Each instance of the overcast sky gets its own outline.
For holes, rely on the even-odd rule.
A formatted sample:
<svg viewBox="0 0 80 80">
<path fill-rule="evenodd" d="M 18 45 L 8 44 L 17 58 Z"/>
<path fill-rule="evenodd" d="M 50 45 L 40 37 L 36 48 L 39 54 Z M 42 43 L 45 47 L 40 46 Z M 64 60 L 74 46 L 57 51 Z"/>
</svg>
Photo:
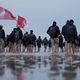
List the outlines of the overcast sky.
<svg viewBox="0 0 80 80">
<path fill-rule="evenodd" d="M 80 28 L 80 0 L 0 0 L 0 6 L 1 6 L 9 10 L 17 17 L 18 17 L 18 15 L 22 16 L 28 20 L 28 24 L 29 25 L 25 26 L 25 30 L 30 31 L 28 30 L 33 29 L 35 34 L 38 36 L 39 35 L 43 36 L 47 36 L 46 32 L 49 26 L 53 24 L 51 23 L 55 20 L 57 23 L 57 24 L 60 28 L 61 30 L 62 28 L 62 27 L 65 23 L 67 19 L 74 19 L 76 27 L 77 27 L 78 32 L 80 32 L 79 30 Z M 11 31 L 16 25 L 16 21 L 8 21 L 10 20 L 6 21 L 2 20 L 0 22 L 1 25 L 2 23 L 7 34 L 9 34 Z"/>
</svg>

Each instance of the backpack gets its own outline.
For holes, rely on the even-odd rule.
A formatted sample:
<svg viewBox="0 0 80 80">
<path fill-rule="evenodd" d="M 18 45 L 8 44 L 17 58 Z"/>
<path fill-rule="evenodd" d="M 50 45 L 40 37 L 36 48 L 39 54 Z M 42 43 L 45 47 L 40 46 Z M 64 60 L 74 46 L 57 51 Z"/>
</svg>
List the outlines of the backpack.
<svg viewBox="0 0 80 80">
<path fill-rule="evenodd" d="M 43 41 L 44 45 L 47 45 L 48 42 L 47 39 L 44 39 Z"/>
<path fill-rule="evenodd" d="M 19 31 L 16 31 L 15 34 L 15 40 L 18 41 L 19 39 Z"/>
<path fill-rule="evenodd" d="M 48 33 L 50 37 L 54 37 L 56 33 L 56 29 L 55 28 L 57 27 L 53 27 L 51 26 L 49 31 L 48 32 Z"/>
<path fill-rule="evenodd" d="M 55 27 L 51 27 L 50 32 L 52 34 L 54 34 L 56 32 Z"/>
<path fill-rule="evenodd" d="M 70 35 L 74 35 L 74 26 L 67 26 L 67 34 Z"/>
<path fill-rule="evenodd" d="M 35 35 L 31 34 L 28 35 L 28 40 L 29 44 L 33 44 L 35 41 Z"/>
</svg>

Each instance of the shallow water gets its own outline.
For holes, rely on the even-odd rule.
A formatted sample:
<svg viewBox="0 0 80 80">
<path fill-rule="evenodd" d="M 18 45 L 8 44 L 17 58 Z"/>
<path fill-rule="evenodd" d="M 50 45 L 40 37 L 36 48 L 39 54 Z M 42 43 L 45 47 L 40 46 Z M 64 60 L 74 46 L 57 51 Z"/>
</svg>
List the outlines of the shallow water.
<svg viewBox="0 0 80 80">
<path fill-rule="evenodd" d="M 27 56 L 29 55 L 23 57 L 19 56 L 20 57 L 16 56 L 18 57 L 11 57 L 13 58 L 6 56 L 8 57 L 2 56 L 4 57 L 0 57 L 0 80 L 80 80 L 80 63 L 77 64 L 77 63 L 73 65 L 74 64 L 70 64 L 64 63 L 65 62 L 61 59 L 64 57 L 59 57 L 53 56 L 50 54 L 37 54 L 36 58 L 35 55 L 29 56 L 31 55 Z"/>
</svg>

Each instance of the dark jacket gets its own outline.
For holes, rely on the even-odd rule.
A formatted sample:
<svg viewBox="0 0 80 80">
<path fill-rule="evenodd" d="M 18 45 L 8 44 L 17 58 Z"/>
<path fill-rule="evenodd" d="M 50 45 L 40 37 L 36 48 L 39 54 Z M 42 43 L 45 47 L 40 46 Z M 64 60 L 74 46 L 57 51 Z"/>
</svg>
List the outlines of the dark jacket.
<svg viewBox="0 0 80 80">
<path fill-rule="evenodd" d="M 72 34 L 68 34 L 72 31 L 68 31 L 68 29 L 70 25 L 65 25 L 64 25 L 62 29 L 62 33 L 66 41 L 69 39 L 72 39 L 70 40 L 78 38 L 77 37 L 77 33 L 76 26 L 75 25 L 71 25 L 73 27 L 73 31 Z M 71 29 L 70 28 L 70 30 L 71 30 Z"/>
<path fill-rule="evenodd" d="M 37 37 L 33 34 L 29 34 L 28 37 L 28 44 L 35 44 L 36 38 Z"/>
<path fill-rule="evenodd" d="M 0 29 L 0 38 L 4 40 L 5 40 L 5 31 L 2 29 Z"/>
<path fill-rule="evenodd" d="M 60 32 L 59 27 L 57 26 L 50 26 L 47 31 L 47 34 L 52 38 L 57 38 L 59 36 Z M 53 30 L 53 28 L 54 28 L 54 29 Z"/>
</svg>

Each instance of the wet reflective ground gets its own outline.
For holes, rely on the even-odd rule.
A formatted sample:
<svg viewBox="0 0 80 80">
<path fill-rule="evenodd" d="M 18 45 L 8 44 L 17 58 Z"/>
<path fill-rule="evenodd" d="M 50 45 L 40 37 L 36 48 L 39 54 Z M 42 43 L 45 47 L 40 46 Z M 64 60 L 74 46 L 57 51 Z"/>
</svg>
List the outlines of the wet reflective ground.
<svg viewBox="0 0 80 80">
<path fill-rule="evenodd" d="M 0 80 L 80 80 L 80 61 L 79 63 L 80 57 L 78 56 L 76 57 L 75 55 L 74 60 L 75 60 L 72 64 L 71 62 L 69 63 L 65 62 L 64 57 L 65 56 L 59 56 L 48 54 L 49 55 L 45 54 L 46 55 L 41 54 L 37 56 L 33 55 L 28 55 L 20 56 L 22 55 L 18 56 L 20 55 L 14 56 L 8 56 L 10 55 L 6 56 L 2 55 L 2 57 L 0 54 Z"/>
</svg>

